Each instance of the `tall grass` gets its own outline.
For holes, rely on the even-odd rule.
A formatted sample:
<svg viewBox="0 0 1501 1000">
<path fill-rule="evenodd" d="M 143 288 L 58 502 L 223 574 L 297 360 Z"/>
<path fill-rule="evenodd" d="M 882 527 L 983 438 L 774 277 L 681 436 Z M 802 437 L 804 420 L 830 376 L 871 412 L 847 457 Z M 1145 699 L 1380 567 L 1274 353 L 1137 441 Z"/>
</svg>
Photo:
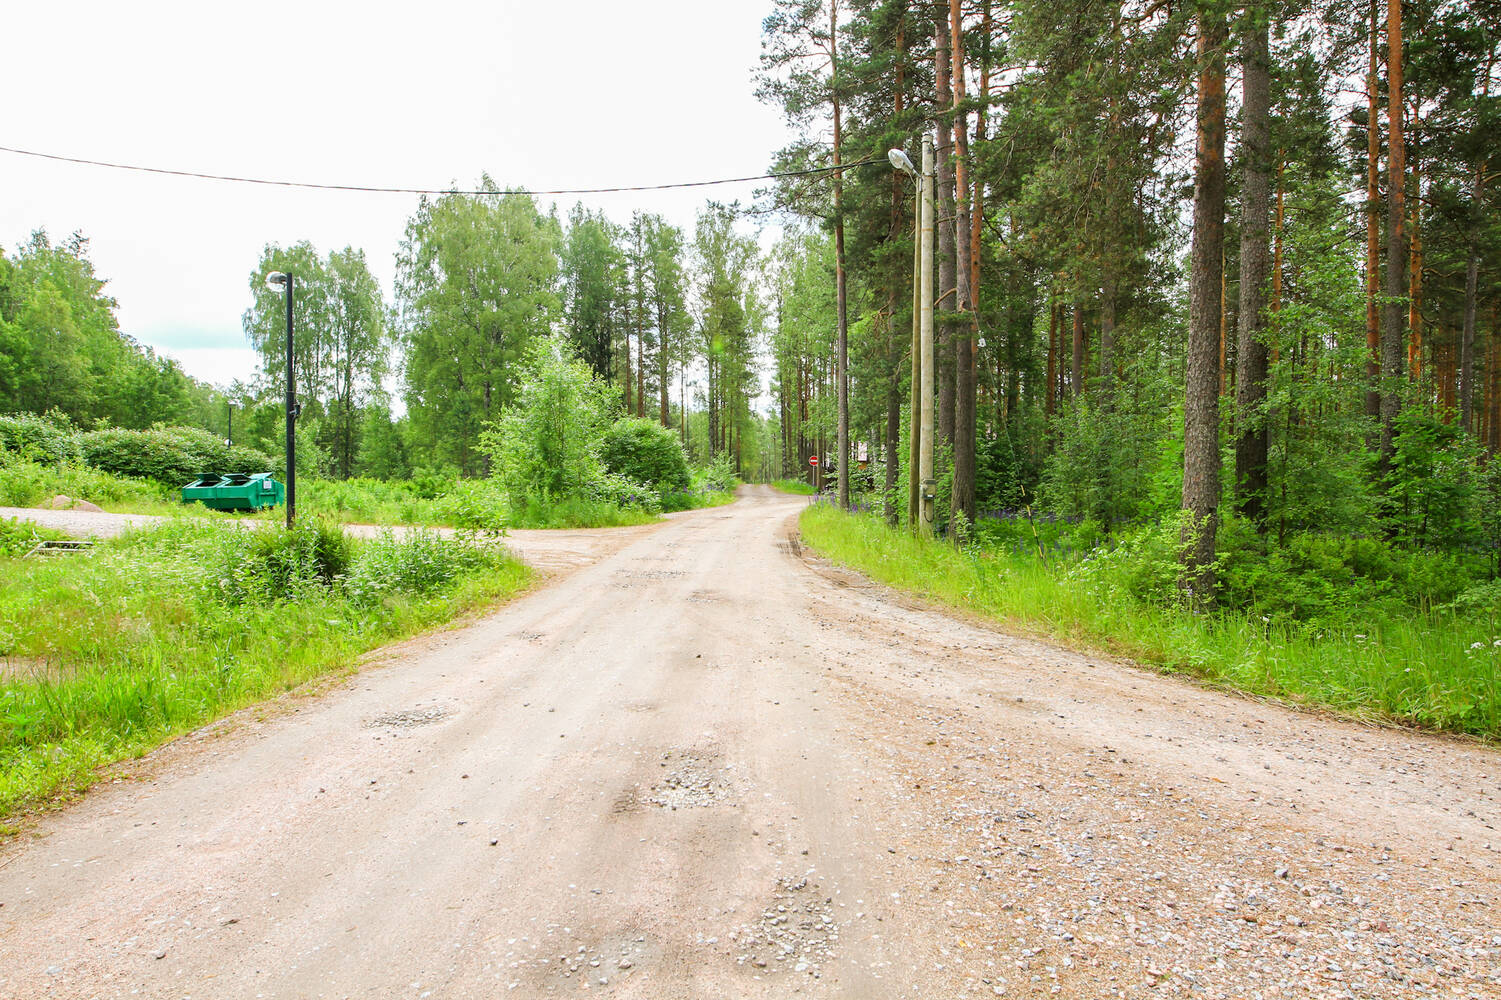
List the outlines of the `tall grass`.
<svg viewBox="0 0 1501 1000">
<path fill-rule="evenodd" d="M 959 549 L 942 541 L 923 542 L 870 516 L 845 514 L 819 503 L 800 515 L 804 540 L 816 551 L 885 583 L 944 605 L 971 611 L 1068 644 L 1103 651 L 1166 671 L 1179 671 L 1294 703 L 1323 706 L 1356 715 L 1493 738 L 1501 737 L 1501 618 L 1493 607 L 1465 614 L 1440 610 L 1399 614 L 1387 608 L 1362 624 L 1322 629 L 1265 619 L 1255 611 L 1194 614 L 1183 608 L 1134 600 L 1125 589 L 1071 572 L 1080 564 L 1018 550 Z"/>
<path fill-rule="evenodd" d="M 530 577 L 525 567 L 498 548 L 478 548 L 423 532 L 399 541 L 350 542 L 336 531 L 308 524 L 295 531 L 229 532 L 189 518 L 103 544 L 90 554 L 44 561 L 0 559 L 8 585 L 0 592 L 0 816 L 85 788 L 100 765 L 142 754 L 177 734 L 325 674 L 350 669 L 362 652 L 518 592 Z"/>
<path fill-rule="evenodd" d="M 775 489 L 781 492 L 799 495 L 813 495 L 815 491 L 814 487 L 810 484 L 800 480 L 783 479 L 774 481 L 770 485 Z"/>
</svg>

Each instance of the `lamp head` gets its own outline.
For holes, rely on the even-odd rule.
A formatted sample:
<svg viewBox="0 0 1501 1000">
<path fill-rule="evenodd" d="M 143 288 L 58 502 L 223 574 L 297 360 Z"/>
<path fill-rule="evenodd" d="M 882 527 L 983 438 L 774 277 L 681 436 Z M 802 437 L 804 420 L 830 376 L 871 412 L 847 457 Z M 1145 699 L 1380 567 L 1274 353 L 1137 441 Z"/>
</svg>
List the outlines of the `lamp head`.
<svg viewBox="0 0 1501 1000">
<path fill-rule="evenodd" d="M 916 178 L 918 172 L 907 155 L 901 149 L 893 148 L 888 151 L 888 159 L 894 168 Z"/>
<path fill-rule="evenodd" d="M 267 286 L 275 288 L 285 286 L 287 283 L 288 277 L 284 272 L 274 271 L 267 275 L 266 280 Z"/>
</svg>

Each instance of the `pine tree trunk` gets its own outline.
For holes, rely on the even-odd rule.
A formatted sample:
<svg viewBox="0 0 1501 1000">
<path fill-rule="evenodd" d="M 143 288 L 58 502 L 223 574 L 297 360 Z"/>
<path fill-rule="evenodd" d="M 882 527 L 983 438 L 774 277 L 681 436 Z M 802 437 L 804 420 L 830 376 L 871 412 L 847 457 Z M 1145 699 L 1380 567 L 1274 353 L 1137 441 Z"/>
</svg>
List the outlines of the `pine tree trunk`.
<svg viewBox="0 0 1501 1000">
<path fill-rule="evenodd" d="M 1182 584 L 1194 605 L 1203 606 L 1211 597 L 1215 582 L 1213 565 L 1217 527 L 1219 483 L 1217 338 L 1221 314 L 1221 279 L 1225 192 L 1225 20 L 1212 0 L 1199 4 L 1197 53 L 1200 66 L 1197 105 L 1197 150 L 1194 193 L 1194 221 L 1191 251 L 1189 337 L 1186 371 L 1183 509 L 1189 512 L 1194 523 L 1185 527 Z"/>
<path fill-rule="evenodd" d="M 1264 407 L 1269 357 L 1265 340 L 1265 288 L 1270 268 L 1269 198 L 1270 176 L 1270 67 L 1268 11 L 1260 5 L 1247 10 L 1242 59 L 1243 66 L 1242 155 L 1245 161 L 1242 194 L 1238 327 L 1236 355 L 1236 496 L 1242 513 L 1264 531 L 1265 525 L 1269 432 Z"/>
<path fill-rule="evenodd" d="M 1059 305 L 1050 298 L 1049 305 L 1049 335 L 1046 366 L 1046 381 L 1044 401 L 1044 413 L 1049 419 L 1054 414 L 1056 401 L 1055 388 L 1058 376 L 1057 371 L 1059 336 Z"/>
<path fill-rule="evenodd" d="M 1458 403 L 1460 428 L 1468 432 L 1473 431 L 1472 424 L 1475 339 L 1475 329 L 1480 257 L 1478 242 L 1473 232 L 1481 220 L 1484 172 L 1484 160 L 1476 169 L 1471 188 L 1471 224 L 1472 232 L 1468 254 L 1458 377 Z"/>
<path fill-rule="evenodd" d="M 839 509 L 848 510 L 850 506 L 850 444 L 849 431 L 847 345 L 847 312 L 845 238 L 842 210 L 842 179 L 841 162 L 842 130 L 841 105 L 838 91 L 837 0 L 830 0 L 830 49 L 833 132 L 833 184 L 836 272 L 836 334 L 837 458 L 838 468 L 837 493 Z"/>
<path fill-rule="evenodd" d="M 1421 382 L 1423 367 L 1422 359 L 1424 334 L 1422 322 L 1423 247 L 1420 214 L 1422 191 L 1422 174 L 1416 158 L 1413 159 L 1411 172 L 1415 179 L 1415 197 L 1409 218 L 1410 231 L 1409 276 L 1408 356 L 1409 374 L 1412 381 Z"/>
<path fill-rule="evenodd" d="M 969 202 L 967 115 L 963 108 L 965 97 L 965 65 L 960 0 L 949 0 L 949 20 L 951 36 L 955 151 L 955 252 L 956 326 L 953 339 L 955 375 L 954 451 L 952 509 L 972 525 L 975 516 L 976 350 L 975 306 L 971 292 L 971 221 Z"/>
<path fill-rule="evenodd" d="M 1102 266 L 1101 282 L 1099 372 L 1102 405 L 1108 405 L 1112 397 L 1114 378 L 1114 347 L 1116 316 L 1116 300 L 1117 294 L 1115 274 L 1112 266 L 1107 263 Z"/>
<path fill-rule="evenodd" d="M 1367 177 L 1366 206 L 1367 221 L 1366 298 L 1367 370 L 1366 415 L 1374 420 L 1379 420 L 1381 395 L 1379 384 L 1381 338 L 1380 308 L 1378 302 L 1380 291 L 1380 151 L 1378 59 L 1379 40 L 1377 0 L 1370 0 L 1369 16 L 1370 20 L 1369 55 L 1367 83 L 1368 93 Z"/>
<path fill-rule="evenodd" d="M 937 129 L 936 163 L 937 187 L 937 290 L 938 310 L 935 352 L 937 375 L 937 444 L 952 446 L 954 441 L 955 415 L 955 370 L 953 360 L 954 327 L 951 314 L 956 308 L 954 168 L 952 126 L 946 111 L 952 106 L 950 33 L 947 7 L 940 6 L 935 22 L 935 57 Z"/>
<path fill-rule="evenodd" d="M 1388 0 L 1387 42 L 1388 96 L 1388 236 L 1385 292 L 1381 346 L 1381 473 L 1389 469 L 1394 446 L 1395 422 L 1401 407 L 1401 388 L 1404 371 L 1404 299 L 1408 296 L 1405 187 L 1406 177 L 1403 114 L 1403 53 L 1401 0 Z"/>
<path fill-rule="evenodd" d="M 1072 311 L 1072 351 L 1070 375 L 1070 396 L 1076 399 L 1083 393 L 1085 344 L 1082 305 L 1076 297 Z M 1076 295 L 1081 293 L 1076 289 Z"/>
</svg>

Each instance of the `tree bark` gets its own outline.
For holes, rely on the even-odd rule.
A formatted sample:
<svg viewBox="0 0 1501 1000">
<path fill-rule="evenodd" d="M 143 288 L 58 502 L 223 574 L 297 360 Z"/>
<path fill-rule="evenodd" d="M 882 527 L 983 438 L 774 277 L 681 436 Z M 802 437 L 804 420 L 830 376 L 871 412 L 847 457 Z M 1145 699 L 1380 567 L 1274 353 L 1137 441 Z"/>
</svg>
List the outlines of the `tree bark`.
<svg viewBox="0 0 1501 1000">
<path fill-rule="evenodd" d="M 951 314 L 956 308 L 955 295 L 956 279 L 954 174 L 952 125 L 946 111 L 952 104 L 951 42 L 947 7 L 940 6 L 935 21 L 935 67 L 937 130 L 936 162 L 937 186 L 937 250 L 938 304 L 936 356 L 938 405 L 937 444 L 953 447 L 956 402 L 953 354 L 954 331 Z"/>
<path fill-rule="evenodd" d="M 1268 352 L 1265 337 L 1265 289 L 1270 269 L 1269 194 L 1271 169 L 1270 112 L 1270 62 L 1268 10 L 1262 4 L 1245 11 L 1246 26 L 1242 44 L 1243 82 L 1242 136 L 1244 165 L 1241 230 L 1239 300 L 1236 358 L 1236 496 L 1241 512 L 1263 531 L 1265 527 L 1269 433 L 1264 408 L 1268 370 Z"/>
<path fill-rule="evenodd" d="M 1044 412 L 1046 417 L 1051 417 L 1055 411 L 1059 333 L 1059 305 L 1049 297 L 1049 335 L 1046 366 L 1046 381 L 1044 401 Z"/>
<path fill-rule="evenodd" d="M 1189 335 L 1185 395 L 1185 466 L 1182 505 L 1194 522 L 1185 526 L 1181 583 L 1193 605 L 1202 606 L 1211 598 L 1215 582 L 1214 559 L 1218 514 L 1219 482 L 1217 341 L 1221 316 L 1221 279 L 1225 192 L 1224 158 L 1226 111 L 1224 51 L 1227 29 L 1217 2 L 1199 4 L 1197 53 L 1199 64 L 1197 108 L 1197 149 L 1194 192 L 1194 222 L 1191 251 Z"/>
<path fill-rule="evenodd" d="M 968 152 L 968 127 L 964 103 L 966 90 L 962 14 L 959 0 L 949 0 L 953 106 L 955 110 L 953 124 L 955 143 L 955 285 L 956 327 L 954 333 L 955 396 L 952 510 L 963 515 L 969 525 L 975 517 L 976 473 L 975 437 L 976 433 L 976 379 L 975 356 L 977 332 L 971 286 L 971 219 L 969 207 Z"/>
<path fill-rule="evenodd" d="M 1369 57 L 1367 83 L 1368 93 L 1367 178 L 1366 204 L 1367 222 L 1366 277 L 1366 306 L 1367 368 L 1366 415 L 1376 422 L 1381 416 L 1380 367 L 1380 310 L 1378 302 L 1380 287 L 1380 144 L 1378 78 L 1378 58 L 1379 40 L 1377 0 L 1370 0 L 1369 16 L 1370 22 Z"/>
<path fill-rule="evenodd" d="M 850 506 L 850 449 L 848 395 L 848 359 L 845 239 L 842 209 L 842 111 L 838 88 L 838 59 L 837 36 L 838 0 L 830 0 L 829 23 L 829 49 L 831 73 L 831 97 L 833 124 L 833 185 L 836 273 L 836 356 L 835 371 L 837 406 L 837 495 L 839 508 L 847 511 Z"/>
<path fill-rule="evenodd" d="M 1082 304 L 1076 296 L 1073 306 L 1072 315 L 1072 351 L 1070 375 L 1070 397 L 1076 399 L 1083 393 L 1085 341 L 1084 341 Z M 1081 295 L 1080 291 L 1076 289 L 1075 296 Z"/>
<path fill-rule="evenodd" d="M 1388 0 L 1387 38 L 1388 102 L 1388 238 L 1385 293 L 1381 347 L 1381 406 L 1380 470 L 1383 474 L 1389 469 L 1394 446 L 1395 422 L 1401 408 L 1401 388 L 1404 371 L 1404 301 L 1408 294 L 1405 186 L 1406 176 L 1403 115 L 1403 44 L 1400 0 Z"/>
<path fill-rule="evenodd" d="M 1424 332 L 1421 318 L 1423 273 L 1423 248 L 1421 224 L 1422 174 L 1416 157 L 1413 158 L 1411 172 L 1415 180 L 1415 196 L 1409 217 L 1410 235 L 1409 270 L 1408 362 L 1410 379 L 1415 383 L 1422 379 L 1423 363 L 1422 359 Z"/>
</svg>

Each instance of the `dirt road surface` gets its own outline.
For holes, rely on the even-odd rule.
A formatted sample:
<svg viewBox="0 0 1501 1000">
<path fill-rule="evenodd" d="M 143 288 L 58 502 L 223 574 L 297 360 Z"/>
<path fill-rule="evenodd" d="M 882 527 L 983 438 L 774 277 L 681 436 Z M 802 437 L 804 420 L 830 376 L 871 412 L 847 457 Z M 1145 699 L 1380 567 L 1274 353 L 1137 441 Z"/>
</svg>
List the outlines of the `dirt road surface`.
<svg viewBox="0 0 1501 1000">
<path fill-rule="evenodd" d="M 1499 755 L 1472 744 L 1301 714 L 956 621 L 811 560 L 790 535 L 801 500 L 757 490 L 731 507 L 702 511 L 620 536 L 618 547 L 578 543 L 574 570 L 473 624 L 394 647 L 341 690 L 190 736 L 129 770 L 0 852 L 0 997 L 847 997 L 1501 997 Z"/>
</svg>

